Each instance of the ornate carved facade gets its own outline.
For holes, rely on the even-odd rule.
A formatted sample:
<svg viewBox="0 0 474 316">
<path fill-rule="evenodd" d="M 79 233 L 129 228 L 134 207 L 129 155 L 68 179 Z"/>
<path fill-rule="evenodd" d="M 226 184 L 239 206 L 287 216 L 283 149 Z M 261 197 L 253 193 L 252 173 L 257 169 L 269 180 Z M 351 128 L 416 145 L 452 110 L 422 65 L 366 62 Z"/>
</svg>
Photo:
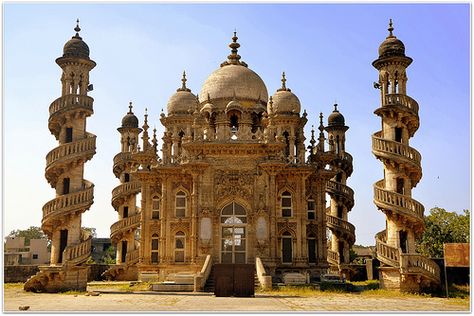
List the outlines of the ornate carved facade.
<svg viewBox="0 0 474 316">
<path fill-rule="evenodd" d="M 285 73 L 282 77 L 282 85 L 270 98 L 263 80 L 242 61 L 238 51 L 237 37 L 234 33 L 230 56 L 205 81 L 198 98 L 186 85 L 186 76 L 183 72 L 182 86 L 169 99 L 166 116 L 163 112 L 159 118 L 165 129 L 162 139 L 162 157 L 157 154 L 158 142 L 155 130 L 151 141 L 148 132 L 148 119 L 145 115 L 141 146 L 137 146 L 138 120 L 131 111 L 122 120 L 121 135 L 122 151 L 114 159 L 114 172 L 122 181 L 121 172 L 127 172 L 131 184 L 136 182 L 141 194 L 141 208 L 134 206 L 136 191 L 130 189 L 119 203 L 114 189 L 112 202 L 119 214 L 119 221 L 113 225 L 111 235 L 118 247 L 118 257 L 128 258 L 123 251 L 138 251 L 137 259 L 138 279 L 151 276 L 158 280 L 166 280 L 171 275 L 187 272 L 197 275 L 208 255 L 214 263 L 255 263 L 257 257 L 276 280 L 286 272 L 298 272 L 313 276 L 326 272 L 329 266 L 326 231 L 328 227 L 326 209 L 326 193 L 328 180 L 336 176 L 340 168 L 346 172 L 342 186 L 352 170 L 352 162 L 344 164 L 348 155 L 338 151 L 339 136 L 330 139 L 330 149 L 325 149 L 325 129 L 334 135 L 337 128 L 325 127 L 320 115 L 319 138 L 315 139 L 313 130 L 310 145 L 306 148 L 304 130 L 308 113 L 302 112 L 299 99 L 286 85 Z M 128 216 L 132 216 L 131 209 L 140 210 L 139 248 L 129 248 L 134 229 L 127 226 L 117 240 L 115 227 L 126 219 L 121 208 L 128 207 Z M 354 232 L 353 227 L 348 236 L 337 235 L 339 239 L 349 238 L 353 244 Z M 339 221 L 347 221 L 347 212 L 350 206 Z M 123 246 L 126 238 L 127 250 Z M 341 228 L 335 223 L 332 227 Z"/>
</svg>

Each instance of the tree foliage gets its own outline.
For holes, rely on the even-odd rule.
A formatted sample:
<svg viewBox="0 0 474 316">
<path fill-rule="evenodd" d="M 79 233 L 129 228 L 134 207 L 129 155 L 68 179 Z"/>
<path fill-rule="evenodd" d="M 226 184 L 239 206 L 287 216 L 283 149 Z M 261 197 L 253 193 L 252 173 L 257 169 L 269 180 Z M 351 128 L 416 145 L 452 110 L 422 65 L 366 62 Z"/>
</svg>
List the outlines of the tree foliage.
<svg viewBox="0 0 474 316">
<path fill-rule="evenodd" d="M 97 238 L 96 228 L 88 227 L 82 227 L 82 230 L 86 232 L 87 236 L 84 237 L 88 238 L 86 237 L 88 236 L 92 236 L 92 238 Z"/>
<path fill-rule="evenodd" d="M 25 239 L 25 246 L 29 246 L 31 238 L 32 239 L 46 239 L 48 238 L 46 234 L 42 231 L 40 227 L 32 226 L 29 227 L 29 228 L 25 230 L 21 230 L 19 229 L 11 231 L 7 236 L 8 237 L 24 237 Z"/>
<path fill-rule="evenodd" d="M 469 243 L 470 239 L 470 210 L 464 210 L 462 214 L 447 211 L 441 208 L 436 207 L 430 210 L 430 215 L 425 217 L 425 230 L 418 243 L 418 251 L 426 256 L 434 258 L 439 258 L 443 257 L 443 243 Z"/>
</svg>

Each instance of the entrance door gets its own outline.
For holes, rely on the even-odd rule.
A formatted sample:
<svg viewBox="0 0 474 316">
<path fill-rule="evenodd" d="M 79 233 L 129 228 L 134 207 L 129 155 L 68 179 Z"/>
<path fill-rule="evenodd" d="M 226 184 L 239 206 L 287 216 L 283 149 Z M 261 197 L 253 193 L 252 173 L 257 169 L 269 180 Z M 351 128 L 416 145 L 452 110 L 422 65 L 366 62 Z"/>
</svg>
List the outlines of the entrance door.
<svg viewBox="0 0 474 316">
<path fill-rule="evenodd" d="M 407 245 L 408 243 L 407 232 L 405 231 L 399 231 L 400 246 L 402 253 L 408 253 L 408 249 Z"/>
<path fill-rule="evenodd" d="M 241 264 L 246 263 L 246 225 L 247 221 L 245 209 L 240 205 L 234 202 L 233 202 L 223 208 L 221 215 L 221 263 L 239 263 Z"/>
<path fill-rule="evenodd" d="M 292 238 L 290 233 L 286 232 L 282 234 L 282 262 L 285 263 L 292 263 Z"/>
<path fill-rule="evenodd" d="M 61 263 L 62 263 L 63 257 L 63 252 L 65 249 L 67 245 L 68 234 L 68 230 L 67 229 L 65 230 L 60 230 L 60 240 L 59 255 L 58 262 Z"/>
</svg>

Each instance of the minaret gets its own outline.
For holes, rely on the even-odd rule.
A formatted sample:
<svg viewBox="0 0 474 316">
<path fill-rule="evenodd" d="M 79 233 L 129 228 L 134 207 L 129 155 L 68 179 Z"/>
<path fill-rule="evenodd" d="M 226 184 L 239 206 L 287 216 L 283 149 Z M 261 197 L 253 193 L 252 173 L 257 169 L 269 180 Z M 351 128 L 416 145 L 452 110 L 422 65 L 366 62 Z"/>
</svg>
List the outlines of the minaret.
<svg viewBox="0 0 474 316">
<path fill-rule="evenodd" d="M 35 277 L 25 284 L 25 289 L 32 290 L 37 286 L 41 286 L 43 291 L 56 291 L 60 289 L 85 289 L 87 278 L 87 267 L 81 268 L 81 264 L 86 262 L 90 255 L 91 249 L 91 238 L 81 227 L 81 214 L 89 209 L 93 203 L 93 184 L 83 178 L 84 170 L 84 163 L 92 158 L 95 153 L 96 143 L 96 136 L 86 131 L 86 119 L 93 114 L 93 99 L 86 94 L 93 89 L 89 79 L 89 73 L 97 64 L 89 58 L 89 48 L 79 35 L 80 29 L 78 20 L 75 29 L 76 34 L 64 45 L 63 56 L 56 59 L 56 63 L 61 67 L 62 71 L 61 81 L 62 85 L 62 95 L 50 105 L 48 127 L 58 142 L 58 146 L 47 154 L 45 175 L 48 182 L 56 190 L 56 197 L 43 206 L 42 228 L 51 240 L 51 267 L 42 269 L 39 274 L 47 281 L 37 283 Z"/>
<path fill-rule="evenodd" d="M 353 168 L 352 163 L 352 156 L 345 151 L 345 134 L 349 127 L 345 125 L 345 121 L 344 117 L 337 109 L 338 104 L 334 104 L 334 111 L 328 116 L 328 126 L 324 128 L 328 132 L 329 144 L 329 150 L 336 154 L 336 159 L 332 161 L 331 168 L 337 172 L 335 177 L 328 181 L 326 187 L 326 191 L 330 196 L 330 206 L 327 212 L 327 224 L 332 233 L 331 244 L 330 248 L 332 252 L 337 253 L 338 262 L 328 262 L 333 266 L 342 272 L 344 269 L 343 265 L 350 263 L 349 255 L 350 247 L 354 244 L 355 238 L 355 229 L 353 225 L 348 222 L 348 213 L 352 208 L 354 204 L 354 193 L 352 189 L 346 185 L 347 179 L 352 173 Z"/>
<path fill-rule="evenodd" d="M 407 80 L 406 70 L 413 60 L 405 54 L 405 45 L 393 35 L 392 21 L 390 21 L 388 30 L 389 34 L 379 48 L 379 58 L 371 64 L 379 71 L 379 82 L 374 84 L 381 91 L 381 106 L 374 113 L 381 117 L 382 130 L 375 133 L 372 137 L 372 152 L 384 165 L 384 178 L 374 184 L 374 203 L 386 216 L 386 229 L 376 235 L 377 258 L 382 262 L 381 273 L 382 286 L 386 287 L 393 286 L 393 278 L 400 275 L 398 287 L 402 290 L 418 290 L 424 281 L 439 282 L 439 269 L 434 262 L 416 253 L 415 239 L 424 231 L 424 208 L 422 204 L 412 198 L 412 190 L 418 183 L 422 177 L 421 154 L 409 145 L 409 141 L 419 127 L 418 104 L 415 100 L 408 96 L 406 88 Z M 418 280 L 413 280 L 412 276 L 417 276 Z"/>
<path fill-rule="evenodd" d="M 129 102 L 129 112 L 123 117 L 121 126 L 117 129 L 121 136 L 121 150 L 114 158 L 114 162 L 113 171 L 116 177 L 120 180 L 120 184 L 112 192 L 112 205 L 118 214 L 118 221 L 111 226 L 111 241 L 116 247 L 116 266 L 108 270 L 105 275 L 110 279 L 121 280 L 125 280 L 136 279 L 136 268 L 130 269 L 130 266 L 138 261 L 139 242 L 135 237 L 136 232 L 140 225 L 140 214 L 137 205 L 136 197 L 141 189 L 140 182 L 136 181 L 132 173 L 132 169 L 135 165 L 132 158 L 132 153 L 137 152 L 139 143 L 139 135 L 143 129 L 138 127 L 139 122 L 132 110 L 132 102 Z"/>
</svg>

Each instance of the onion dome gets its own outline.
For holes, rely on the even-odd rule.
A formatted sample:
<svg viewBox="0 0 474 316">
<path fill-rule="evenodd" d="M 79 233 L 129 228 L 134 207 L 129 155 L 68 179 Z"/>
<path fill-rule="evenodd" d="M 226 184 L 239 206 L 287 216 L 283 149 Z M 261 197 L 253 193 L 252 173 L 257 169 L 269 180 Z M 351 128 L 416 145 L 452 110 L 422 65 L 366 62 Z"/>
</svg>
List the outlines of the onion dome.
<svg viewBox="0 0 474 316">
<path fill-rule="evenodd" d="M 88 45 L 81 39 L 83 38 L 79 36 L 80 29 L 81 30 L 79 26 L 79 19 L 77 19 L 77 24 L 75 28 L 74 29 L 76 32 L 75 36 L 74 36 L 64 45 L 63 52 L 63 57 L 73 57 L 80 58 L 89 59 L 89 55 L 90 51 Z"/>
<path fill-rule="evenodd" d="M 343 115 L 337 110 L 337 104 L 334 104 L 334 108 L 333 112 L 329 115 L 328 120 L 328 126 L 337 126 L 344 127 L 345 125 L 345 119 Z"/>
<path fill-rule="evenodd" d="M 378 53 L 379 51 L 379 58 L 395 56 L 398 56 L 405 57 L 405 47 L 402 41 L 400 40 L 395 36 L 392 33 L 394 29 L 393 26 L 392 19 L 390 19 L 388 31 L 389 31 L 389 35 L 387 37 L 382 43 L 379 48 Z"/>
<path fill-rule="evenodd" d="M 233 99 L 235 93 L 236 100 L 255 101 L 261 100 L 266 103 L 268 99 L 268 92 L 264 82 L 255 72 L 248 68 L 247 64 L 239 59 L 242 57 L 237 53 L 240 45 L 237 41 L 236 31 L 234 33 L 233 42 L 228 46 L 232 49 L 227 61 L 222 63 L 220 68 L 213 72 L 206 80 L 202 87 L 200 94 L 200 103 L 206 102 L 206 96 L 209 95 L 212 100 L 227 99 Z"/>
<path fill-rule="evenodd" d="M 298 114 L 301 108 L 301 104 L 297 96 L 290 91 L 292 90 L 286 87 L 286 83 L 285 72 L 283 72 L 281 82 L 282 80 L 282 87 L 278 89 L 272 97 L 273 101 L 273 113 L 276 114 L 294 114 L 292 113 Z"/>
<path fill-rule="evenodd" d="M 121 127 L 124 128 L 138 128 L 139 123 L 138 119 L 134 114 L 132 111 L 132 102 L 129 102 L 129 111 L 123 118 Z"/>
<path fill-rule="evenodd" d="M 167 106 L 168 114 L 189 114 L 189 111 L 195 108 L 198 104 L 197 98 L 191 91 L 191 90 L 186 87 L 186 81 L 187 81 L 185 72 L 183 72 L 182 87 L 177 89 L 177 92 L 171 96 L 168 102 Z"/>
</svg>

